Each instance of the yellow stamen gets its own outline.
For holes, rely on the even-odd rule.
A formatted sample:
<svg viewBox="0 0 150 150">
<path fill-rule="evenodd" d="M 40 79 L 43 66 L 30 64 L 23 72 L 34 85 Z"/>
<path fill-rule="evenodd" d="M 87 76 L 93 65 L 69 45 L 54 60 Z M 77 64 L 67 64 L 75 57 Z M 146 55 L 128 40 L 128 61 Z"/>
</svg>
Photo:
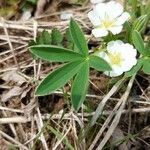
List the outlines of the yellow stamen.
<svg viewBox="0 0 150 150">
<path fill-rule="evenodd" d="M 111 62 L 111 64 L 120 65 L 121 61 L 122 61 L 121 54 L 119 52 L 116 52 L 112 53 L 108 53 L 108 56 Z"/>
<path fill-rule="evenodd" d="M 108 19 L 107 17 L 106 19 L 102 21 L 102 27 L 103 27 L 107 28 L 112 26 L 114 22 L 113 21 Z"/>
</svg>

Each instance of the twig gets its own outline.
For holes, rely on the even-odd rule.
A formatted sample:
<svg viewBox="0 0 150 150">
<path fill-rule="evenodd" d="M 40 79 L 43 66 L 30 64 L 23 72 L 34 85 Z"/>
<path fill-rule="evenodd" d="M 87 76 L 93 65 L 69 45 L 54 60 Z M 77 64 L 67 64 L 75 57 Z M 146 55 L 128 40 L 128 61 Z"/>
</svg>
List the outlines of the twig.
<svg viewBox="0 0 150 150">
<path fill-rule="evenodd" d="M 14 55 L 16 58 L 16 56 L 26 52 L 28 50 L 26 49 L 23 50 L 17 53 L 15 53 L 11 56 L 9 56 L 1 60 L 0 63 L 4 63 L 3 62 L 8 60 L 12 58 L 14 58 Z M 18 65 L 16 64 L 15 64 L 16 66 Z M 17 66 L 17 68 L 18 68 L 18 67 Z"/>
<path fill-rule="evenodd" d="M 67 135 L 69 132 L 71 128 L 71 124 L 68 129 L 61 139 L 58 141 L 52 149 L 52 150 L 56 150 L 57 148 L 61 143 Z"/>
<path fill-rule="evenodd" d="M 18 136 L 14 126 L 12 123 L 9 123 L 9 126 L 14 136 L 18 139 Z M 2 114 L 4 117 L 8 117 L 8 112 L 3 110 L 2 109 Z M 5 106 L 5 103 L 2 104 Z"/>
<path fill-rule="evenodd" d="M 88 150 L 92 150 L 93 149 L 100 138 L 105 129 L 107 128 L 110 122 L 116 113 L 118 109 L 122 102 L 123 101 L 118 101 L 118 102 L 113 110 L 105 121 L 101 128 L 98 132 L 95 138 L 92 142 Z"/>
<path fill-rule="evenodd" d="M 0 130 L 0 134 L 5 138 L 10 141 L 16 144 L 22 149 L 29 150 L 29 149 L 18 141 L 11 137 L 7 134 Z"/>
<path fill-rule="evenodd" d="M 33 119 L 22 116 L 17 116 L 15 117 L 10 117 L 4 118 L 0 118 L 0 124 L 16 123 L 27 123 L 31 121 Z M 54 114 L 51 118 L 52 119 L 56 119 L 56 120 L 61 118 L 64 120 L 68 119 L 69 121 L 72 117 L 70 113 L 66 113 L 63 118 L 62 118 L 62 114 Z M 150 107 L 146 107 L 144 108 L 131 109 L 130 111 L 133 113 L 149 113 L 150 111 Z M 96 113 L 94 112 L 90 113 L 84 113 L 84 120 L 85 122 L 85 118 L 88 117 L 92 116 Z M 49 116 L 49 114 L 45 114 L 41 116 L 42 118 L 42 120 L 46 120 L 50 118 L 50 114 Z M 103 111 L 102 115 L 103 114 L 104 115 L 108 115 L 112 114 L 112 111 Z M 124 114 L 129 113 L 129 110 L 122 110 L 121 113 Z M 77 115 L 78 117 L 82 117 L 83 114 L 82 113 L 78 113 Z M 115 113 L 116 115 L 116 112 Z M 34 119 L 35 121 L 35 118 Z"/>
<path fill-rule="evenodd" d="M 111 136 L 113 132 L 117 126 L 120 120 L 120 119 L 122 112 L 123 108 L 124 108 L 128 97 L 134 81 L 135 77 L 135 74 L 130 80 L 128 84 L 128 86 L 126 90 L 126 91 L 122 97 L 120 101 L 122 101 L 122 103 L 114 119 L 107 132 L 105 136 L 101 142 L 98 146 L 96 150 L 101 150 L 104 146 Z"/>
<path fill-rule="evenodd" d="M 36 121 L 39 132 L 40 132 L 44 125 L 43 124 L 43 123 L 41 115 L 39 108 L 38 106 L 37 109 L 37 114 Z M 42 143 L 45 150 L 49 150 L 47 144 L 43 133 L 42 132 L 40 138 Z"/>
<path fill-rule="evenodd" d="M 94 115 L 93 116 L 90 122 L 90 126 L 93 126 L 101 113 L 102 113 L 104 107 L 106 103 L 109 99 L 119 88 L 122 82 L 125 81 L 125 78 L 123 78 L 117 82 L 107 94 L 99 104 L 96 110 Z"/>
<path fill-rule="evenodd" d="M 5 25 L 4 19 L 3 18 L 1 19 L 3 23 L 3 28 L 6 35 L 9 46 L 11 51 L 13 55 L 14 61 L 16 65 L 18 68 L 18 70 L 20 70 L 19 67 L 19 65 L 17 61 L 13 47 L 11 41 L 10 41 L 7 29 Z"/>
<path fill-rule="evenodd" d="M 35 13 L 35 17 L 37 17 L 43 13 L 45 5 L 47 4 L 47 0 L 38 0 L 37 5 L 36 12 Z"/>
<path fill-rule="evenodd" d="M 23 44 L 25 45 L 22 45 L 14 49 L 14 52 L 17 50 L 24 48 L 28 46 L 28 44 Z M 11 50 L 7 50 L 3 52 L 0 54 L 0 56 L 5 55 L 6 55 L 6 54 L 11 52 Z"/>
<path fill-rule="evenodd" d="M 24 113 L 24 111 L 22 110 L 9 108 L 7 107 L 0 106 L 0 110 L 5 110 L 18 113 Z"/>
</svg>

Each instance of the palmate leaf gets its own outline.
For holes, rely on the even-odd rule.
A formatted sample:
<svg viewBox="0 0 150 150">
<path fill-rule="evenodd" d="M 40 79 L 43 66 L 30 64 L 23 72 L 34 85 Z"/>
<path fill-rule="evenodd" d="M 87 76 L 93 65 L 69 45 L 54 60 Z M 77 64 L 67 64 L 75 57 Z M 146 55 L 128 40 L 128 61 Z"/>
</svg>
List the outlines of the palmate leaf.
<svg viewBox="0 0 150 150">
<path fill-rule="evenodd" d="M 35 54 L 36 56 L 40 58 L 48 61 L 58 62 L 62 62 L 73 61 L 80 60 L 84 57 L 81 54 L 74 52 L 68 49 L 62 48 L 57 46 L 43 45 L 34 45 L 36 46 L 31 46 L 30 49 L 31 53 Z"/>
<path fill-rule="evenodd" d="M 89 58 L 90 66 L 91 67 L 99 71 L 107 71 L 111 70 L 111 68 L 109 64 L 103 59 L 98 56 L 94 55 L 91 55 Z"/>
<path fill-rule="evenodd" d="M 71 91 L 71 97 L 73 108 L 77 111 L 78 111 L 82 104 L 85 99 L 88 86 L 89 69 L 89 63 L 87 60 L 82 67 L 81 67 L 76 76 L 73 83 Z"/>
<path fill-rule="evenodd" d="M 88 47 L 84 36 L 80 28 L 76 22 L 72 19 L 71 19 L 70 23 L 69 30 L 71 37 L 71 39 L 75 45 L 75 47 L 74 51 L 69 49 L 52 45 L 35 45 L 30 47 L 30 51 L 35 55 L 40 58 L 48 61 L 59 62 L 68 62 L 68 63 L 50 73 L 42 80 L 40 84 L 37 88 L 35 94 L 38 96 L 43 96 L 49 94 L 63 86 L 74 76 L 75 76 L 75 78 L 72 85 L 71 92 L 71 96 L 72 104 L 75 110 L 78 111 L 82 104 L 85 99 L 88 86 L 89 70 L 90 66 L 91 67 L 99 71 L 102 71 L 111 70 L 110 66 L 106 61 L 99 57 L 94 55 L 89 56 L 88 49 Z M 47 33 L 45 37 L 48 35 Z"/>
<path fill-rule="evenodd" d="M 57 89 L 58 89 L 66 84 L 67 82 L 68 81 L 76 74 L 83 65 L 83 60 L 81 61 L 76 61 L 66 64 L 63 66 L 57 69 L 51 73 L 47 75 L 47 77 L 43 79 L 39 86 L 37 87 L 36 92 L 35 94 L 39 96 L 45 95 L 49 94 Z"/>
<path fill-rule="evenodd" d="M 86 40 L 82 31 L 79 26 L 74 19 L 71 19 L 69 27 L 70 33 L 72 37 L 72 39 L 74 42 L 74 43 L 78 49 L 78 52 L 84 55 L 84 56 L 88 56 L 88 47 L 86 41 Z"/>
</svg>

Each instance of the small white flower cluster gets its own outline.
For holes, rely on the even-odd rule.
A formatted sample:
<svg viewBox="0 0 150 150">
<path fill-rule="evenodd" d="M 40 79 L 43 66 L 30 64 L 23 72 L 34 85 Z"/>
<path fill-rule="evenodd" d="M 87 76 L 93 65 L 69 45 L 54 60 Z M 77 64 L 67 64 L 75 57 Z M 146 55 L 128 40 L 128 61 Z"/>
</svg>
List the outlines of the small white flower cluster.
<svg viewBox="0 0 150 150">
<path fill-rule="evenodd" d="M 104 59 L 111 65 L 112 69 L 113 70 L 104 72 L 106 75 L 113 77 L 121 75 L 122 73 L 130 70 L 137 62 L 136 56 L 137 52 L 132 45 L 131 45 L 127 43 L 126 44 L 119 40 L 115 40 L 117 41 L 112 41 L 107 44 L 107 51 L 105 52 L 100 52 L 98 55 Z"/>
<path fill-rule="evenodd" d="M 120 33 L 122 31 L 123 25 L 124 24 L 127 19 L 128 21 L 129 15 L 130 17 L 129 13 L 125 12 L 123 12 L 123 8 L 122 5 L 114 1 L 111 1 L 107 3 L 100 3 L 96 4 L 93 8 L 93 10 L 88 13 L 88 16 L 95 28 L 92 30 L 92 34 L 96 37 L 100 37 L 107 36 L 110 31 L 113 35 Z"/>
<path fill-rule="evenodd" d="M 97 38 L 106 36 L 110 33 L 115 35 L 120 33 L 121 32 L 123 28 L 123 24 L 128 20 L 130 16 L 128 12 L 123 12 L 123 7 L 121 4 L 114 1 L 107 2 L 105 3 L 101 3 L 105 0 L 91 0 L 91 1 L 94 5 L 92 10 L 88 13 L 88 16 L 93 25 L 94 25 L 94 29 L 92 30 L 92 34 Z M 136 56 L 137 52 L 134 48 L 133 46 L 128 43 L 126 43 L 126 44 L 119 40 L 115 40 L 117 41 L 112 41 L 107 44 L 107 50 L 104 52 L 102 51 L 98 53 L 98 55 L 108 62 L 112 68 L 112 69 L 113 70 L 104 72 L 107 75 L 113 77 L 121 75 L 122 73 L 130 70 L 137 62 Z"/>
</svg>

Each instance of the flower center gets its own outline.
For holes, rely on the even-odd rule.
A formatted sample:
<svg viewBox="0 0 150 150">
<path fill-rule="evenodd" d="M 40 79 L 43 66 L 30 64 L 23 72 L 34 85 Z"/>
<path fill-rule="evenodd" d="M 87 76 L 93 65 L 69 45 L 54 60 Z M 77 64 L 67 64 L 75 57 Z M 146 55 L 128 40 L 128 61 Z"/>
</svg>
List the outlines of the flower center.
<svg viewBox="0 0 150 150">
<path fill-rule="evenodd" d="M 120 65 L 122 60 L 121 54 L 119 52 L 115 52 L 113 53 L 108 53 L 108 56 L 110 60 L 111 64 Z"/>
<path fill-rule="evenodd" d="M 106 19 L 102 21 L 102 26 L 106 28 L 111 27 L 112 26 L 114 22 L 111 20 L 107 18 Z"/>
</svg>

